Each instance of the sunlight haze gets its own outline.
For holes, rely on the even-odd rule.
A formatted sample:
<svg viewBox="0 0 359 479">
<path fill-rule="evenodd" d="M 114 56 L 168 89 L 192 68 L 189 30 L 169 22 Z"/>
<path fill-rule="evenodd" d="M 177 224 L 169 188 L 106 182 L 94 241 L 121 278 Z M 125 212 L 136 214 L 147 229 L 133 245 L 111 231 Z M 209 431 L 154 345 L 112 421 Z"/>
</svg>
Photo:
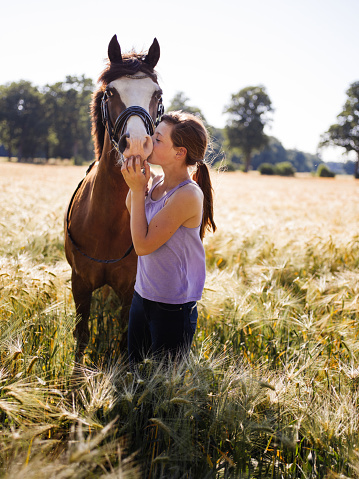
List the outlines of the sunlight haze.
<svg viewBox="0 0 359 479">
<path fill-rule="evenodd" d="M 359 16 L 359 2 L 355 0 L 261 0 L 246 2 L 241 0 L 205 1 L 184 0 L 175 6 L 172 2 L 158 1 L 133 1 L 130 6 L 124 2 L 84 0 L 55 2 L 40 0 L 20 1 L 7 2 L 1 6 L 0 44 L 2 65 L 0 72 L 0 84 L 25 79 L 38 86 L 63 81 L 67 75 L 84 75 L 96 81 L 104 67 L 109 40 L 116 34 L 123 51 L 148 49 L 155 36 L 161 45 L 161 57 L 157 66 L 166 107 L 177 91 L 183 91 L 189 99 L 189 104 L 200 108 L 209 123 L 217 127 L 224 127 L 226 120 L 223 110 L 232 94 L 249 85 L 264 85 L 275 109 L 271 128 L 267 128 L 267 133 L 279 139 L 285 148 L 294 148 L 314 154 L 321 135 L 335 121 L 346 99 L 346 91 L 352 82 L 359 80 L 357 46 L 359 42 L 357 23 Z M 342 149 L 322 151 L 324 160 L 342 160 Z"/>
</svg>

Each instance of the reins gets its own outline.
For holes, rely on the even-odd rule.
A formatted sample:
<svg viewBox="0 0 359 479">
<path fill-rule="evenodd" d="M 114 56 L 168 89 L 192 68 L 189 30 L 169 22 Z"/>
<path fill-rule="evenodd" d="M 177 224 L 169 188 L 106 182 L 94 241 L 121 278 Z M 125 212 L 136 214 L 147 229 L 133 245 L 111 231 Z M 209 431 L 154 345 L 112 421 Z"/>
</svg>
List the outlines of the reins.
<svg viewBox="0 0 359 479">
<path fill-rule="evenodd" d="M 81 187 L 87 175 L 91 170 L 94 165 L 95 165 L 96 161 L 93 161 L 89 166 L 86 172 L 85 176 L 79 183 L 72 196 L 67 210 L 66 219 L 66 224 L 67 234 L 71 242 L 75 248 L 80 254 L 89 259 L 96 262 L 105 264 L 109 264 L 118 262 L 122 260 L 128 256 L 134 248 L 132 243 L 121 258 L 115 259 L 104 260 L 95 258 L 88 255 L 81 250 L 72 237 L 69 228 L 69 218 L 70 212 L 72 205 L 77 193 Z"/>
</svg>

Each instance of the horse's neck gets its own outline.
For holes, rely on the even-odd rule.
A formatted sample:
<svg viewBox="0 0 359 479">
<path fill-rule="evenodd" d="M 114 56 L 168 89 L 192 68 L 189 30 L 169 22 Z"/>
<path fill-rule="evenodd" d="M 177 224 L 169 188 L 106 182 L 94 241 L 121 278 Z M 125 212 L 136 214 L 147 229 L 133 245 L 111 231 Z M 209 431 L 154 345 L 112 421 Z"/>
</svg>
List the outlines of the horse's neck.
<svg viewBox="0 0 359 479">
<path fill-rule="evenodd" d="M 125 201 L 127 196 L 128 188 L 123 178 L 121 171 L 121 167 L 117 160 L 117 153 L 111 148 L 105 148 L 105 145 L 100 159 L 98 163 L 93 184 L 91 196 L 94 204 L 102 210 L 114 215 L 118 214 L 121 210 L 126 209 Z"/>
</svg>

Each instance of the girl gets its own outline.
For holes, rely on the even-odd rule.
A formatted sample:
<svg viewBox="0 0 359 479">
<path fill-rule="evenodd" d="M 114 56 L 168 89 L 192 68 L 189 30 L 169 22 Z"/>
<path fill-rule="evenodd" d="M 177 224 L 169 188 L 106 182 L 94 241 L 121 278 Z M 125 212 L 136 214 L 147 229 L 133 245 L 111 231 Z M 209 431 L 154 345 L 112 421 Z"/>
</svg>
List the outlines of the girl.
<svg viewBox="0 0 359 479">
<path fill-rule="evenodd" d="M 129 360 L 134 363 L 141 361 L 148 354 L 169 356 L 173 359 L 180 354 L 188 354 L 197 324 L 197 301 L 201 299 L 205 280 L 205 254 L 202 240 L 206 229 L 216 229 L 213 217 L 213 192 L 208 168 L 204 160 L 208 142 L 208 134 L 201 120 L 196 116 L 182 112 L 172 112 L 163 116 L 153 136 L 153 152 L 144 164 L 144 175 L 141 168 L 141 161 L 139 157 L 126 159 L 122 167 L 122 174 L 130 189 L 126 202 L 131 218 L 130 223 L 133 242 L 138 258 L 137 274 L 133 299 L 130 311 L 128 333 Z M 151 175 L 148 163 L 161 166 L 164 175 L 154 178 L 150 190 L 146 196 L 147 186 Z M 189 169 L 196 165 L 197 167 L 192 180 Z"/>
</svg>

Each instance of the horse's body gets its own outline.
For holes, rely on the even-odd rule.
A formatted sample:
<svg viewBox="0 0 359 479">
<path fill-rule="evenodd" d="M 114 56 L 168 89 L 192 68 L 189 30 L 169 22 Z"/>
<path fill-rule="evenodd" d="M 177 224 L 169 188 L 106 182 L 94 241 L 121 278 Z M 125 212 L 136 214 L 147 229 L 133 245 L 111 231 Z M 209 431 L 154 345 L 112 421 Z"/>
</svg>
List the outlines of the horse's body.
<svg viewBox="0 0 359 479">
<path fill-rule="evenodd" d="M 159 105 L 161 101 L 161 91 L 158 85 L 156 76 L 153 70 L 159 58 L 159 46 L 156 39 L 146 56 L 134 53 L 123 56 L 115 35 L 109 45 L 109 65 L 100 78 L 101 86 L 94 94 L 92 104 L 92 114 L 93 130 L 97 160 L 86 176 L 71 200 L 65 220 L 65 250 L 67 259 L 72 269 L 72 289 L 78 320 L 74 333 L 77 340 L 76 360 L 80 362 L 89 340 L 89 332 L 88 323 L 92 291 L 105 285 L 111 286 L 126 306 L 131 302 L 136 271 L 137 258 L 134 251 L 124 257 L 126 251 L 132 243 L 129 223 L 130 219 L 125 203 L 128 190 L 121 173 L 121 151 L 124 156 L 140 155 L 142 159 L 147 158 L 152 150 L 153 123 L 156 119 Z M 136 105 L 134 114 L 131 107 Z M 121 113 L 127 115 L 123 120 Z M 146 121 L 151 124 L 146 126 Z"/>
</svg>

